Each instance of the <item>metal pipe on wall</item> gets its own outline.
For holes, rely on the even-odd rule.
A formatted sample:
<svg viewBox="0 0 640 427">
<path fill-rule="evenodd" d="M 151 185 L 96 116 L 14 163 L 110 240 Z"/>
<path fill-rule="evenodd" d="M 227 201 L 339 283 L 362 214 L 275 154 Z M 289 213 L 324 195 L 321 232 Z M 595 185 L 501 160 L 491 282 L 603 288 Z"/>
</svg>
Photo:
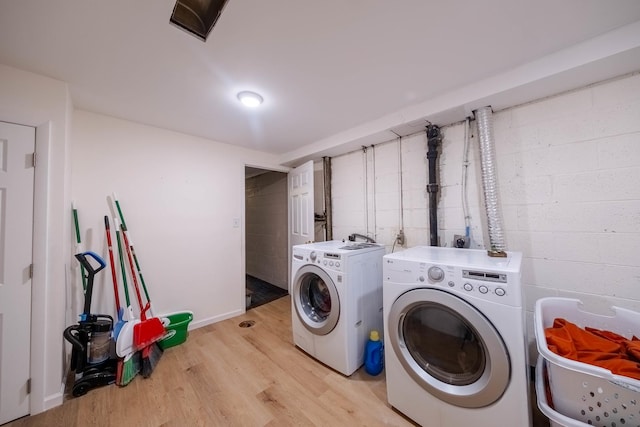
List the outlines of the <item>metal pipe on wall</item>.
<svg viewBox="0 0 640 427">
<path fill-rule="evenodd" d="M 326 220 L 325 227 L 325 236 L 327 241 L 333 240 L 332 225 L 332 205 L 331 182 L 331 157 L 323 157 L 323 174 L 324 194 L 325 216 Z"/>
<path fill-rule="evenodd" d="M 429 210 L 430 232 L 430 246 L 438 246 L 438 234 L 437 209 L 439 185 L 437 183 L 437 167 L 438 147 L 442 139 L 442 135 L 439 127 L 435 125 L 429 124 L 426 129 L 428 144 L 428 150 L 427 154 L 429 182 L 427 186 L 427 191 L 429 195 Z"/>
</svg>

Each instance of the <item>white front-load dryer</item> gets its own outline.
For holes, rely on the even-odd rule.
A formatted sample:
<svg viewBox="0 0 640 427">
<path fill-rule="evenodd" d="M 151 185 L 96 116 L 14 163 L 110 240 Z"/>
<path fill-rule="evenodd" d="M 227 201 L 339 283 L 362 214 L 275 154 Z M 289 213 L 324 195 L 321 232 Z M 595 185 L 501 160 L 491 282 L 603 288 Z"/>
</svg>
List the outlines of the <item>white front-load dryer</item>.
<svg viewBox="0 0 640 427">
<path fill-rule="evenodd" d="M 328 241 L 294 246 L 292 250 L 292 285 L 290 290 L 292 305 L 292 327 L 294 344 L 319 361 L 344 375 L 349 376 L 363 364 L 364 347 L 371 329 L 381 332 L 383 327 L 382 312 L 382 259 L 385 252 L 384 247 L 378 244 L 335 241 Z"/>
<path fill-rule="evenodd" d="M 384 256 L 383 281 L 385 348 L 385 363 L 388 401 L 395 408 L 423 426 L 436 427 L 455 427 L 466 426 L 483 427 L 504 426 L 525 427 L 531 425 L 524 320 L 521 298 L 520 271 L 522 254 L 508 251 L 506 258 L 491 258 L 482 250 L 422 246 Z"/>
</svg>

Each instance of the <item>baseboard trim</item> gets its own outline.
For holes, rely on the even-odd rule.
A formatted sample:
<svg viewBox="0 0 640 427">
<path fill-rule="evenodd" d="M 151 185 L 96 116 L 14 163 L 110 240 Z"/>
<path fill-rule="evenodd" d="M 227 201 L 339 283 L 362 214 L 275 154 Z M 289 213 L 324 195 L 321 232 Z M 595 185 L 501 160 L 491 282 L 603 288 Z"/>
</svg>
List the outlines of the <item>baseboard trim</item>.
<svg viewBox="0 0 640 427">
<path fill-rule="evenodd" d="M 64 400 L 65 382 L 61 382 L 60 391 L 45 397 L 43 404 L 43 412 L 63 404 Z"/>
<path fill-rule="evenodd" d="M 235 317 L 244 313 L 244 310 L 235 310 L 230 312 L 200 320 L 190 323 L 188 329 L 191 330 L 197 329 L 205 326 Z"/>
</svg>

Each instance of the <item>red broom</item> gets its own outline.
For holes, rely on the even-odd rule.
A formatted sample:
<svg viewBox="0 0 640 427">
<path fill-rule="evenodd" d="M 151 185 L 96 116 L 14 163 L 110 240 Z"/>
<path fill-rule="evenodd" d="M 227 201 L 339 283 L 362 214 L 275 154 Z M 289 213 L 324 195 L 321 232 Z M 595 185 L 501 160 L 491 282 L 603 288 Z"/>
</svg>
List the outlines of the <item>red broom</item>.
<svg viewBox="0 0 640 427">
<path fill-rule="evenodd" d="M 141 323 L 134 326 L 134 343 L 137 348 L 142 350 L 142 375 L 145 379 L 149 377 L 157 364 L 163 352 L 162 348 L 158 345 L 157 341 L 164 337 L 166 330 L 160 319 L 156 317 L 147 317 L 147 313 L 151 311 L 151 302 L 146 287 L 143 281 L 144 290 L 147 302 L 144 306 L 137 279 L 136 271 L 134 269 L 134 250 L 132 245 L 128 238 L 128 233 L 125 221 L 118 201 L 114 192 L 113 199 L 122 223 L 121 228 L 124 239 L 135 290 L 140 309 L 140 313 Z M 139 265 L 136 258 L 135 263 L 139 272 Z"/>
<path fill-rule="evenodd" d="M 142 349 L 151 345 L 163 337 L 165 333 L 165 329 L 160 319 L 156 317 L 148 317 L 147 314 L 150 308 L 150 301 L 147 301 L 146 306 L 143 302 L 131 252 L 131 248 L 129 242 L 125 226 L 121 225 L 125 246 L 130 268 L 136 296 L 140 309 L 140 317 L 141 321 L 134 326 L 134 345 L 136 349 Z"/>
</svg>

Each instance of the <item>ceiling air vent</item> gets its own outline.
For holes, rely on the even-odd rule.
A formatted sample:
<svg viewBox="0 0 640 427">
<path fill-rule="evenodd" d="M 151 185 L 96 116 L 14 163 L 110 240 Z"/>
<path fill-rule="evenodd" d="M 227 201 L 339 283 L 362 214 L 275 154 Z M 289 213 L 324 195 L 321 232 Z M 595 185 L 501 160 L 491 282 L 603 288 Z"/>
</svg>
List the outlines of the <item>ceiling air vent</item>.
<svg viewBox="0 0 640 427">
<path fill-rule="evenodd" d="M 178 0 L 175 5 L 170 20 L 171 23 L 188 32 L 203 41 L 205 41 L 221 14 L 228 0 Z"/>
</svg>

